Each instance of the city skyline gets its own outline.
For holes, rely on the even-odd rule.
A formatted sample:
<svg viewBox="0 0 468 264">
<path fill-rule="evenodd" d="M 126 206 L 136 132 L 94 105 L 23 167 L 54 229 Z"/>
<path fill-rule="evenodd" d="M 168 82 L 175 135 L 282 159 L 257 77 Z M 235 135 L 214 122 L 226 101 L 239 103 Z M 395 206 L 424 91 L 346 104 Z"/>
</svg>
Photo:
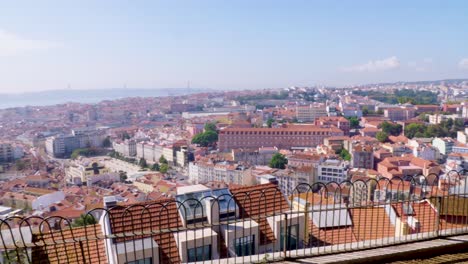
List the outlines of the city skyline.
<svg viewBox="0 0 468 264">
<path fill-rule="evenodd" d="M 425 1 L 381 3 L 366 1 L 347 3 L 293 1 L 289 2 L 268 1 L 225 3 L 211 1 L 195 2 L 142 2 L 129 4 L 121 1 L 66 3 L 55 1 L 40 2 L 26 1 L 21 4 L 10 2 L 0 4 L 5 13 L 0 18 L 0 93 L 12 93 L 62 89 L 90 89 L 131 87 L 140 88 L 184 88 L 190 81 L 191 87 L 225 90 L 275 88 L 297 85 L 320 85 L 341 86 L 370 83 L 466 78 L 468 74 L 468 49 L 463 31 L 468 19 L 465 15 L 468 5 L 461 1 L 453 1 L 448 4 L 435 1 Z"/>
</svg>

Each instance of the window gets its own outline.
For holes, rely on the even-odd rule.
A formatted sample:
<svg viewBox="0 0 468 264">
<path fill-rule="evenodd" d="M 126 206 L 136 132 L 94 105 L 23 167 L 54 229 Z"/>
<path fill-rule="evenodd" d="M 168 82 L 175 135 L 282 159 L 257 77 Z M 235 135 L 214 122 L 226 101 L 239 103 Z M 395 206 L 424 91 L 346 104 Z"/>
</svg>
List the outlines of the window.
<svg viewBox="0 0 468 264">
<path fill-rule="evenodd" d="M 246 256 L 250 255 L 255 254 L 255 235 L 251 235 L 253 236 L 247 236 L 235 239 L 235 252 L 237 256 Z"/>
<path fill-rule="evenodd" d="M 285 244 L 284 239 L 286 236 L 286 250 L 290 250 L 297 249 L 298 247 L 298 238 L 299 226 L 297 223 L 296 225 L 292 225 L 287 227 L 288 233 L 284 234 L 285 227 L 281 227 L 280 244 L 281 250 L 284 250 L 284 246 Z"/>
<path fill-rule="evenodd" d="M 187 250 L 188 262 L 192 262 L 201 261 L 211 260 L 211 243 L 210 245 L 206 245 L 194 248 L 189 249 Z"/>
<path fill-rule="evenodd" d="M 152 258 L 150 257 L 148 258 L 146 258 L 138 260 L 128 262 L 125 264 L 152 264 L 153 262 L 152 263 Z"/>
</svg>

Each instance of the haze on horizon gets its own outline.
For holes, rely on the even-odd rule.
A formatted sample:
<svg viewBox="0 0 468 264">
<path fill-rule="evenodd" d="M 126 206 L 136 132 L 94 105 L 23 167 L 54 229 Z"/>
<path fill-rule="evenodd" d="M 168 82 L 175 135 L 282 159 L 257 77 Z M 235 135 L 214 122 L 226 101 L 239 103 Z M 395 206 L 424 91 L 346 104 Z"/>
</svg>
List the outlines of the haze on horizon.
<svg viewBox="0 0 468 264">
<path fill-rule="evenodd" d="M 0 5 L 0 93 L 11 93 L 72 88 L 77 89 L 91 89 L 133 87 L 140 88 L 185 88 L 189 80 L 193 88 L 230 89 L 252 89 L 319 84 L 340 86 L 367 83 L 447 79 L 468 77 L 468 27 L 468 1 L 387 1 L 237 1 L 233 2 L 215 1 L 98 1 L 86 0 L 77 2 L 59 1 L 31 1 L 3 1 Z"/>
</svg>

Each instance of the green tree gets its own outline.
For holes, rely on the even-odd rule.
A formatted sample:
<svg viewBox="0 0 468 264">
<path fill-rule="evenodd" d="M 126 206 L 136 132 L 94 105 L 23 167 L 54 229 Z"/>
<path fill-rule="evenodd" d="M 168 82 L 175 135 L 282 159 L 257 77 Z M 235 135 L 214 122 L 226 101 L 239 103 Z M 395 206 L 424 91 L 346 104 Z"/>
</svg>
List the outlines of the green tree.
<svg viewBox="0 0 468 264">
<path fill-rule="evenodd" d="M 378 133 L 377 131 L 376 138 L 377 140 L 383 143 L 384 141 L 385 143 L 388 139 L 388 135 L 387 133 L 383 131 L 379 131 Z"/>
<path fill-rule="evenodd" d="M 131 138 L 127 131 L 124 131 L 122 134 L 122 140 L 130 139 Z"/>
<path fill-rule="evenodd" d="M 348 119 L 350 122 L 350 127 L 354 129 L 361 127 L 359 125 L 359 119 L 356 117 L 349 117 Z"/>
<path fill-rule="evenodd" d="M 83 214 L 73 222 L 73 227 L 79 227 L 83 226 L 92 225 L 97 223 L 96 219 L 91 215 L 87 214 Z"/>
<path fill-rule="evenodd" d="M 139 166 L 142 168 L 146 168 L 147 167 L 147 163 L 145 159 L 143 158 L 142 157 L 139 161 Z"/>
<path fill-rule="evenodd" d="M 387 133 L 389 135 L 398 136 L 402 131 L 402 126 L 398 124 L 393 124 L 386 121 L 382 123 L 381 126 L 382 131 Z"/>
<path fill-rule="evenodd" d="M 274 119 L 272 118 L 268 118 L 267 122 L 266 123 L 269 129 L 270 127 L 271 129 L 273 122 L 274 124 Z"/>
<path fill-rule="evenodd" d="M 344 160 L 350 161 L 351 159 L 351 155 L 346 149 L 342 148 L 340 152 L 340 157 Z"/>
<path fill-rule="evenodd" d="M 367 106 L 364 106 L 362 109 L 363 116 L 368 116 L 370 112 Z"/>
<path fill-rule="evenodd" d="M 160 169 L 159 171 L 164 174 L 167 173 L 168 169 L 169 171 L 169 165 L 167 163 L 163 163 L 160 165 Z"/>
<path fill-rule="evenodd" d="M 209 130 L 210 131 L 208 131 L 195 135 L 192 140 L 192 143 L 197 144 L 203 147 L 211 146 L 216 142 L 218 141 L 218 136 L 217 132 Z"/>
<path fill-rule="evenodd" d="M 159 171 L 160 169 L 160 167 L 158 163 L 154 163 L 151 168 L 153 171 Z"/>
<path fill-rule="evenodd" d="M 282 154 L 278 153 L 275 153 L 269 163 L 269 166 L 272 168 L 285 169 L 285 167 L 288 162 L 287 158 Z"/>
<path fill-rule="evenodd" d="M 217 129 L 216 124 L 214 123 L 206 123 L 204 127 L 204 130 L 207 131 L 215 131 L 216 133 Z"/>
<path fill-rule="evenodd" d="M 119 171 L 119 175 L 121 183 L 122 182 L 124 182 L 128 179 L 127 174 L 125 171 Z"/>
<path fill-rule="evenodd" d="M 109 136 L 108 136 L 104 139 L 103 143 L 103 147 L 111 147 L 111 141 Z"/>
<path fill-rule="evenodd" d="M 168 163 L 167 159 L 163 156 L 165 155 L 161 155 L 159 159 L 159 163 L 162 164 L 168 164 Z"/>
<path fill-rule="evenodd" d="M 413 138 L 414 137 L 419 133 L 419 135 L 424 134 L 426 130 L 426 126 L 416 123 L 412 123 L 408 125 L 406 125 L 404 130 L 405 132 L 405 136 L 409 138 Z"/>
</svg>

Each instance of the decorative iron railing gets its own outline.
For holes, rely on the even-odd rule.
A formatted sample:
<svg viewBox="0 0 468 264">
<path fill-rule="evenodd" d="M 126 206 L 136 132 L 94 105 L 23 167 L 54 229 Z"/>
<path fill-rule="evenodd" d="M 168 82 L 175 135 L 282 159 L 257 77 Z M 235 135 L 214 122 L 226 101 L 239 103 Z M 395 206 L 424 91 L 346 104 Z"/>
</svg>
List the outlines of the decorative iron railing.
<svg viewBox="0 0 468 264">
<path fill-rule="evenodd" d="M 0 220 L 0 262 L 7 263 L 178 263 L 194 262 L 215 263 L 258 263 L 380 247 L 453 235 L 468 233 L 468 187 L 465 172 L 451 171 L 442 178 L 435 175 L 388 179 L 373 179 L 361 181 L 307 185 L 303 184 L 296 187 L 292 195 L 286 197 L 274 184 L 262 185 L 225 191 L 202 193 L 194 198 L 179 200 L 170 198 L 125 206 L 109 206 L 92 210 L 75 221 L 62 217 L 13 216 Z"/>
</svg>

